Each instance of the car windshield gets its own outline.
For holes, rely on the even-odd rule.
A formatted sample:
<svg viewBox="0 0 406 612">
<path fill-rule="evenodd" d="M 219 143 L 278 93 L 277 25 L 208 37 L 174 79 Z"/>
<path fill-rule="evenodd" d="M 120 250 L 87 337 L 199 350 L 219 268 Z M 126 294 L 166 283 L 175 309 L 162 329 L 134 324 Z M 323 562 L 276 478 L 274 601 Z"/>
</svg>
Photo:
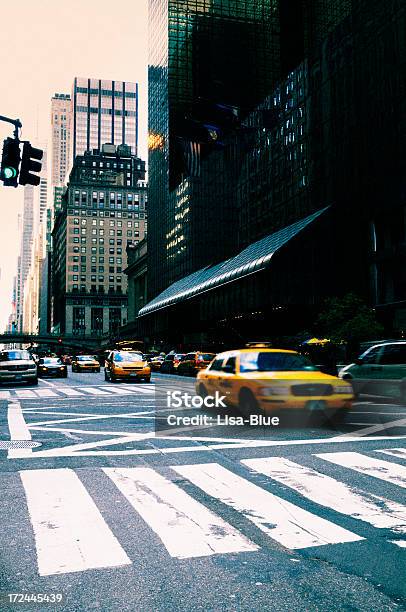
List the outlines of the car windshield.
<svg viewBox="0 0 406 612">
<path fill-rule="evenodd" d="M 208 361 L 212 361 L 215 356 L 214 354 L 201 354 L 198 356 L 199 360 Z"/>
<path fill-rule="evenodd" d="M 43 361 L 44 365 L 45 364 L 62 365 L 62 361 L 58 358 L 44 358 Z"/>
<path fill-rule="evenodd" d="M 131 352 L 125 352 L 121 353 L 118 353 L 114 355 L 114 361 L 119 362 L 141 361 L 143 361 L 143 357 L 142 354 Z"/>
<path fill-rule="evenodd" d="M 251 352 L 249 353 L 242 353 L 240 357 L 240 372 L 258 372 L 281 371 L 317 371 L 317 368 L 305 357 L 299 354 L 278 352 Z"/>
<path fill-rule="evenodd" d="M 88 355 L 83 355 L 85 356 L 79 356 L 78 359 L 80 361 L 86 361 L 90 360 L 93 361 L 96 359 L 92 356 Z"/>
<path fill-rule="evenodd" d="M 18 351 L 4 351 L 0 353 L 0 361 L 24 360 L 30 360 L 32 359 L 30 353 L 27 351 L 21 350 Z"/>
</svg>

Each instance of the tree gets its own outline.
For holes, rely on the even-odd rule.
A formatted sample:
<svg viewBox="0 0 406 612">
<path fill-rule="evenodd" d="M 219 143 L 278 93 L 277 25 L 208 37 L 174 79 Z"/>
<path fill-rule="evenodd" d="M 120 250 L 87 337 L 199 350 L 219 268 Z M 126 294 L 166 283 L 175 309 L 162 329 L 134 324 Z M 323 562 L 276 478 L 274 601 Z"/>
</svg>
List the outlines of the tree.
<svg viewBox="0 0 406 612">
<path fill-rule="evenodd" d="M 360 297 L 353 293 L 350 293 L 340 298 L 335 297 L 327 299 L 322 310 L 319 314 L 316 324 L 317 335 L 321 337 L 326 337 L 336 343 L 346 342 L 349 346 L 355 347 L 362 341 L 378 339 L 383 333 L 383 326 L 377 321 L 375 310 L 366 304 Z"/>
</svg>

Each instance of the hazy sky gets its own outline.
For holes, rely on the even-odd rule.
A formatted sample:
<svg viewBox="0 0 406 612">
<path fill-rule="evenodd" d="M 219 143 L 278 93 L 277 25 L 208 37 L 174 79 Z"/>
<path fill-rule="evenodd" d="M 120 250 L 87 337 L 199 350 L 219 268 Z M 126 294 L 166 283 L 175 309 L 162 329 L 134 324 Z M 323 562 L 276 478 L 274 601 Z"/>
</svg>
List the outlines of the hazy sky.
<svg viewBox="0 0 406 612">
<path fill-rule="evenodd" d="M 45 142 L 50 137 L 50 100 L 54 93 L 70 93 L 74 76 L 133 81 L 140 83 L 140 154 L 145 160 L 146 152 L 147 45 L 147 0 L 122 0 L 115 2 L 103 0 L 20 0 L 16 3 L 1 2 L 0 44 L 1 70 L 0 101 L 0 115 L 19 118 L 23 124 L 22 139 Z M 0 330 L 4 329 L 11 310 L 12 281 L 15 274 L 19 245 L 17 226 L 18 213 L 22 212 L 23 194 L 24 188 L 20 186 L 16 189 L 5 187 L 0 183 Z M 7 136 L 12 136 L 13 125 L 0 122 L 0 145 Z"/>
</svg>

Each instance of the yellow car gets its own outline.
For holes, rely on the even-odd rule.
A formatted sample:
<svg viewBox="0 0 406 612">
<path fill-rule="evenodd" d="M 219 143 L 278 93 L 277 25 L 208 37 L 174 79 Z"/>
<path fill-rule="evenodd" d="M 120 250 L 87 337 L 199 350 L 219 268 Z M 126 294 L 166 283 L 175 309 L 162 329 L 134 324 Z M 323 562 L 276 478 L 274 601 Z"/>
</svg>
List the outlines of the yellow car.
<svg viewBox="0 0 406 612">
<path fill-rule="evenodd" d="M 100 364 L 98 360 L 94 356 L 88 355 L 80 355 L 72 360 L 72 372 L 100 372 Z"/>
<path fill-rule="evenodd" d="M 298 409 L 330 415 L 341 414 L 351 407 L 354 398 L 351 384 L 336 377 L 322 373 L 304 356 L 294 351 L 286 350 L 258 348 L 251 348 L 231 351 L 218 354 L 208 367 L 197 374 L 196 391 L 202 397 L 219 395 L 227 398 L 223 401 L 228 405 L 236 407 L 242 414 L 247 415 L 257 412 L 269 413 L 281 409 Z"/>
<path fill-rule="evenodd" d="M 151 374 L 151 369 L 147 361 L 141 353 L 130 351 L 111 351 L 108 356 L 105 363 L 105 381 L 117 382 L 119 380 L 143 380 L 148 383 L 150 382 Z"/>
</svg>

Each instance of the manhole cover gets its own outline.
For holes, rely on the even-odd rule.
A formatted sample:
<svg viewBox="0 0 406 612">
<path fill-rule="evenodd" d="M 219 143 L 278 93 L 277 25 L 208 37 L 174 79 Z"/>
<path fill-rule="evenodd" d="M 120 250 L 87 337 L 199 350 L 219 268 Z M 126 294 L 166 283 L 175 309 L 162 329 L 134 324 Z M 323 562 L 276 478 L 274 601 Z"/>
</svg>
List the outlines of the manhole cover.
<svg viewBox="0 0 406 612">
<path fill-rule="evenodd" d="M 38 447 L 43 443 L 26 440 L 16 440 L 14 441 L 0 441 L 0 450 L 19 449 L 33 448 Z"/>
</svg>

